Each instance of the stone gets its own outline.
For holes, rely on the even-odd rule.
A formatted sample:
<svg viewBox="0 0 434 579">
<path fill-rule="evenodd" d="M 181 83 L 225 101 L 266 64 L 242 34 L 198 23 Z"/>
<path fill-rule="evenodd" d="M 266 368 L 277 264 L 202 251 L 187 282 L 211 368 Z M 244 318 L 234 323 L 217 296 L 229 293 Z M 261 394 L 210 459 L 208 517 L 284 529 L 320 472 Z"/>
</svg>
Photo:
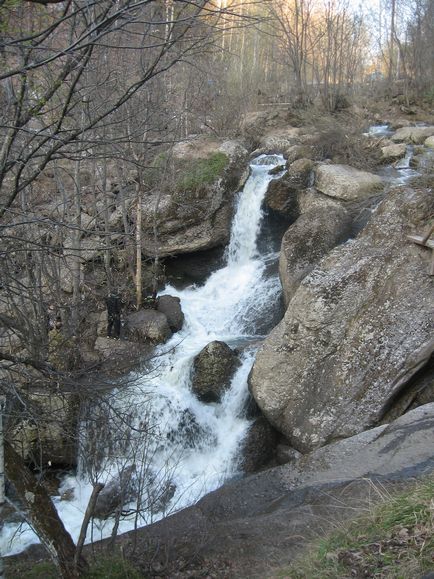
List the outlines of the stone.
<svg viewBox="0 0 434 579">
<path fill-rule="evenodd" d="M 138 311 L 128 315 L 126 319 L 126 326 L 125 331 L 128 338 L 141 343 L 148 341 L 155 343 L 164 343 L 171 337 L 172 333 L 166 316 L 161 312 L 149 309 L 142 309 Z"/>
<path fill-rule="evenodd" d="M 273 458 L 277 442 L 278 434 L 263 416 L 259 416 L 254 420 L 247 433 L 242 447 L 241 456 L 241 468 L 246 474 L 256 472 Z"/>
<path fill-rule="evenodd" d="M 99 494 L 96 502 L 93 515 L 98 518 L 103 519 L 107 518 L 125 505 L 133 500 L 136 490 L 135 476 L 136 472 L 135 466 L 131 465 L 123 469 L 119 474 L 115 476 L 107 483 Z"/>
<path fill-rule="evenodd" d="M 312 210 L 321 210 L 325 212 L 338 209 L 343 206 L 343 202 L 328 196 L 322 193 L 313 187 L 298 191 L 297 194 L 297 201 L 299 212 L 301 215 Z"/>
<path fill-rule="evenodd" d="M 315 154 L 314 147 L 310 145 L 306 144 L 297 144 L 289 146 L 284 152 L 284 155 L 287 160 L 287 165 L 289 169 L 291 164 L 300 159 L 305 158 L 313 158 Z"/>
<path fill-rule="evenodd" d="M 192 449 L 200 447 L 207 438 L 207 431 L 199 424 L 195 415 L 191 409 L 185 408 L 180 415 L 179 420 L 177 425 L 167 432 L 167 438 L 172 444 L 177 445 L 182 444 L 187 448 Z"/>
<path fill-rule="evenodd" d="M 142 249 L 144 254 L 150 257 L 164 257 L 192 253 L 226 245 L 229 240 L 235 196 L 244 177 L 248 153 L 242 142 L 234 140 L 230 141 L 204 135 L 190 138 L 177 144 L 173 150 L 173 158 L 179 178 L 185 172 L 192 171 L 196 163 L 209 159 L 218 154 L 227 158 L 227 164 L 215 178 L 213 183 L 204 182 L 200 187 L 180 189 L 180 185 L 174 186 L 172 191 L 157 191 L 143 197 L 142 208 Z M 129 209 L 130 214 L 136 210 L 133 202 Z M 155 226 L 159 234 L 155 237 Z"/>
<path fill-rule="evenodd" d="M 258 154 L 270 154 L 277 153 L 284 154 L 289 148 L 295 144 L 300 133 L 301 129 L 296 127 L 287 127 L 283 128 L 277 128 L 270 131 L 260 138 L 259 147 L 256 152 Z"/>
<path fill-rule="evenodd" d="M 314 167 L 314 162 L 310 159 L 305 158 L 301 158 L 291 163 L 288 167 L 287 178 L 291 186 L 296 189 L 304 189 L 310 186 L 310 183 L 312 175 L 312 171 Z"/>
<path fill-rule="evenodd" d="M 283 320 L 271 333 L 259 350 L 250 377 L 250 388 L 264 415 L 287 439 L 295 449 L 304 452 L 340 438 L 349 437 L 381 422 L 386 410 L 416 372 L 426 365 L 433 347 L 434 298 L 432 292 L 432 279 L 428 273 L 429 251 L 406 240 L 406 234 L 422 230 L 434 209 L 434 198 L 429 189 L 398 189 L 391 191 L 377 209 L 358 237 L 336 248 L 301 282 L 290 303 Z"/>
<path fill-rule="evenodd" d="M 167 514 L 167 510 L 169 506 L 170 502 L 174 496 L 176 491 L 176 485 L 172 481 L 168 480 L 163 482 L 156 486 L 152 485 L 148 491 L 149 512 L 154 515 L 154 514 L 161 513 Z"/>
<path fill-rule="evenodd" d="M 434 126 L 427 126 L 423 127 L 404 127 L 397 130 L 395 134 L 390 137 L 393 142 L 404 142 L 408 143 L 419 144 L 423 143 L 429 137 L 434 136 Z"/>
<path fill-rule="evenodd" d="M 342 207 L 331 207 L 326 210 L 320 209 L 313 209 L 301 215 L 294 224 L 289 227 L 282 240 L 279 264 L 279 273 L 283 289 L 285 306 L 287 306 L 299 285 L 306 275 L 311 272 L 315 265 L 337 245 L 348 239 L 351 233 L 352 220 L 348 212 Z"/>
<path fill-rule="evenodd" d="M 300 452 L 293 448 L 287 445 L 283 444 L 278 444 L 276 448 L 276 459 L 279 464 L 286 464 L 294 462 L 298 460 L 303 456 Z"/>
<path fill-rule="evenodd" d="M 61 394 L 47 393 L 43 391 L 30 394 L 27 401 L 28 406 L 33 415 L 37 417 L 37 422 L 29 418 L 21 421 L 14 428 L 9 437 L 15 449 L 25 460 L 38 468 L 52 466 L 59 466 L 68 468 L 76 466 L 76 448 L 77 440 L 76 436 L 79 405 L 78 399 L 72 394 L 67 393 Z"/>
<path fill-rule="evenodd" d="M 206 402 L 219 402 L 224 392 L 228 389 L 233 374 L 239 363 L 238 357 L 228 345 L 220 341 L 213 341 L 206 346 L 194 359 L 193 369 L 192 390 L 199 400 Z"/>
<path fill-rule="evenodd" d="M 169 560 L 165 549 L 158 559 L 167 575 L 174 576 L 179 569 L 179 558 L 190 560 L 196 556 L 199 544 L 202 561 L 231 561 L 227 577 L 267 577 L 283 570 L 309 543 L 330 530 L 341 528 L 344 521 L 371 510 L 376 501 L 381 502 L 396 491 L 411 490 L 415 477 L 432 475 L 434 468 L 432 445 L 434 438 L 434 403 L 410 412 L 393 423 L 319 449 L 292 462 L 231 481 L 204 497 L 194 505 L 141 530 L 142 544 L 151 544 L 155 557 L 155 545 L 167 544 L 171 546 Z M 135 531 L 122 537 L 126 548 L 134 545 Z"/>
<path fill-rule="evenodd" d="M 264 201 L 265 206 L 281 215 L 282 215 L 291 219 L 296 219 L 299 213 L 296 192 L 292 187 L 286 175 L 280 178 L 272 180 L 268 186 Z"/>
<path fill-rule="evenodd" d="M 168 295 L 158 296 L 157 305 L 157 310 L 165 315 L 167 319 L 170 328 L 173 333 L 177 332 L 182 329 L 184 321 L 184 315 L 182 311 L 180 303 L 180 298 Z"/>
<path fill-rule="evenodd" d="M 425 146 L 430 148 L 434 148 L 434 135 L 429 137 L 424 141 L 424 144 Z"/>
<path fill-rule="evenodd" d="M 315 170 L 315 187 L 320 191 L 328 196 L 346 201 L 356 201 L 368 198 L 378 192 L 383 186 L 382 179 L 377 175 L 356 169 L 347 165 L 319 164 Z"/>
<path fill-rule="evenodd" d="M 406 153 L 406 143 L 396 143 L 398 144 L 393 144 L 381 147 L 382 157 L 383 162 L 391 162 L 395 161 L 404 157 Z"/>
</svg>

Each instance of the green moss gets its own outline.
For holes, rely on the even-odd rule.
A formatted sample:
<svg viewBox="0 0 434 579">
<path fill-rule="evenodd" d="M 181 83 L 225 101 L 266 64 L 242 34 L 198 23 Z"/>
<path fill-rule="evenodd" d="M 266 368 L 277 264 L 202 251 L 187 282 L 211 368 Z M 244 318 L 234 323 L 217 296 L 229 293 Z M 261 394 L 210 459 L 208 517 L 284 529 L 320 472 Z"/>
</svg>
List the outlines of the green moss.
<svg viewBox="0 0 434 579">
<path fill-rule="evenodd" d="M 298 579 L 334 579 L 340 577 L 360 576 L 396 579 L 412 579 L 432 569 L 434 549 L 434 482 L 432 478 L 418 483 L 408 491 L 395 496 L 388 496 L 368 514 L 354 520 L 328 536 L 316 542 L 308 551 L 295 560 L 291 566 L 276 573 L 275 577 Z"/>
<path fill-rule="evenodd" d="M 187 191 L 198 191 L 204 186 L 212 184 L 221 176 L 229 161 L 228 157 L 223 152 L 218 152 L 205 159 L 198 159 L 191 162 L 186 166 L 182 168 L 181 175 L 176 184 L 176 189 L 178 192 Z"/>
<path fill-rule="evenodd" d="M 108 558 L 103 560 L 99 560 L 92 564 L 91 569 L 84 575 L 85 579 L 140 579 L 144 576 L 127 561 L 120 558 Z"/>
<path fill-rule="evenodd" d="M 24 569 L 24 564 L 21 570 L 19 567 L 15 569 L 16 576 L 21 577 L 24 579 L 57 579 L 59 575 L 56 568 L 53 563 L 49 562 L 42 562 L 35 564 L 32 568 L 28 569 L 28 562 Z M 11 570 L 7 569 L 10 574 Z"/>
</svg>

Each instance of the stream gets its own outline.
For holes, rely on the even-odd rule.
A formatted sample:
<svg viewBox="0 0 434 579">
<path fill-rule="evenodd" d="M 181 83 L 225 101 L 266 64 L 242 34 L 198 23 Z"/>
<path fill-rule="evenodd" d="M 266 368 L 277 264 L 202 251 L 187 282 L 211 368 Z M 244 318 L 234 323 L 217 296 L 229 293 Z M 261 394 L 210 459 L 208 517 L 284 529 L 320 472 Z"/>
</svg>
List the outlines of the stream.
<svg viewBox="0 0 434 579">
<path fill-rule="evenodd" d="M 128 386 L 116 389 L 88 411 L 81 422 L 79 438 L 79 463 L 76 476 L 66 476 L 53 500 L 65 526 L 76 542 L 84 513 L 95 482 L 109 483 L 114 480 L 129 480 L 125 503 L 117 532 L 121 533 L 153 522 L 175 511 L 190 505 L 231 478 L 241 476 L 239 464 L 241 447 L 250 423 L 245 415 L 248 398 L 247 378 L 251 368 L 264 320 L 272 320 L 280 306 L 281 288 L 276 269 L 278 250 L 265 243 L 258 244 L 263 217 L 262 204 L 269 182 L 283 174 L 270 175 L 270 170 L 285 163 L 281 155 L 261 155 L 251 162 L 249 179 L 239 194 L 224 266 L 210 275 L 202 286 L 194 285 L 181 290 L 168 285 L 162 293 L 179 297 L 185 317 L 183 329 L 172 337 L 170 341 L 157 349 L 155 357 L 141 371 L 130 375 Z M 190 384 L 194 357 L 212 340 L 220 340 L 239 350 L 241 363 L 220 403 L 204 404 L 193 395 Z M 4 525 L 0 538 L 0 551 L 4 556 L 18 553 L 39 540 L 28 525 L 10 522 Z M 111 515 L 106 520 L 94 518 L 86 539 L 95 541 L 110 536 L 115 522 Z"/>
<path fill-rule="evenodd" d="M 283 175 L 270 175 L 270 170 L 285 163 L 281 155 L 262 155 L 251 161 L 249 178 L 238 196 L 229 245 L 226 251 L 223 267 L 213 272 L 204 283 L 179 289 L 169 284 L 162 293 L 179 297 L 185 317 L 183 329 L 174 335 L 169 342 L 157 348 L 155 356 L 138 371 L 128 376 L 128 386 L 118 387 L 88 410 L 81 422 L 79 437 L 79 462 L 76 476 L 66 476 L 53 500 L 67 530 L 77 540 L 85 510 L 95 482 L 103 482 L 109 486 L 119 479 L 129 481 L 117 532 L 121 533 L 149 524 L 193 503 L 232 478 L 240 476 L 240 451 L 250 424 L 246 416 L 248 397 L 247 379 L 254 360 L 258 342 L 277 322 L 280 312 L 281 288 L 277 273 L 279 249 L 260 234 L 265 214 L 261 207 L 269 182 Z M 239 350 L 241 363 L 220 403 L 203 404 L 191 392 L 191 378 L 194 358 L 210 341 L 219 340 Z M 9 522 L 4 525 L 0 537 L 0 553 L 7 555 L 19 553 L 39 540 L 26 523 Z M 403 185 L 420 173 L 409 167 L 414 147 L 408 146 L 406 158 L 379 171 L 387 186 Z M 111 535 L 115 520 L 112 515 L 105 519 L 94 517 L 86 541 L 95 541 Z M 389 127 L 383 125 L 370 128 L 368 135 L 379 137 L 390 135 Z M 424 154 L 428 160 L 434 154 L 430 151 Z"/>
</svg>

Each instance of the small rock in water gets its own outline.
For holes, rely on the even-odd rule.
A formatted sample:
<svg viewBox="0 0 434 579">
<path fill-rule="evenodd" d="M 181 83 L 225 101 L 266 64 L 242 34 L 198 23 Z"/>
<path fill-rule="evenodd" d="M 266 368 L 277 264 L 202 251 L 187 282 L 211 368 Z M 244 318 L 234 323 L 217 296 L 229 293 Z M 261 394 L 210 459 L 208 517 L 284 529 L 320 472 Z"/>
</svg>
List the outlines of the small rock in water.
<svg viewBox="0 0 434 579">
<path fill-rule="evenodd" d="M 232 376 L 239 363 L 238 357 L 228 345 L 220 341 L 213 341 L 208 344 L 196 357 L 194 361 L 194 374 L 192 384 L 192 390 L 201 401 L 206 402 L 219 402 L 225 390 L 229 387 Z"/>
</svg>

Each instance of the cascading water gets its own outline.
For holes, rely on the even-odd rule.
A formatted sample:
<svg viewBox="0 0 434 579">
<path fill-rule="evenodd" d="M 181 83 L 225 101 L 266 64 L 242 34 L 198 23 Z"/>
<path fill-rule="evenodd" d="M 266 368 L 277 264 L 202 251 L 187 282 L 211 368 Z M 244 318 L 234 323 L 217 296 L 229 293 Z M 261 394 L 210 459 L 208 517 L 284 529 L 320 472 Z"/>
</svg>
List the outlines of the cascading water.
<svg viewBox="0 0 434 579">
<path fill-rule="evenodd" d="M 81 450 L 77 477 L 65 477 L 60 490 L 74 489 L 73 501 L 54 498 L 59 514 L 75 541 L 78 536 L 83 515 L 92 490 L 91 481 L 108 481 L 131 474 L 130 497 L 131 515 L 123 517 L 119 525 L 119 533 L 145 525 L 173 511 L 189 505 L 237 474 L 240 447 L 249 425 L 244 414 L 248 395 L 247 378 L 254 359 L 254 347 L 248 345 L 255 336 L 255 322 L 270 315 L 279 298 L 280 284 L 276 275 L 269 275 L 267 266 L 277 255 L 260 254 L 257 247 L 262 217 L 261 205 L 270 180 L 281 175 L 271 176 L 270 170 L 285 163 L 283 157 L 276 155 L 262 155 L 252 162 L 250 176 L 238 200 L 225 267 L 213 273 L 203 286 L 181 290 L 168 286 L 164 293 L 179 297 L 185 316 L 184 327 L 166 344 L 159 348 L 144 372 L 132 375 L 130 386 L 112 392 L 94 408 L 82 422 L 80 442 Z M 193 359 L 212 340 L 221 340 L 232 346 L 242 346 L 241 363 L 220 403 L 203 404 L 191 393 L 190 382 Z M 5 555 L 19 552 L 38 540 L 29 527 L 16 534 L 17 524 L 5 524 L 0 540 L 0 549 Z M 93 524 L 92 535 L 94 540 L 111 535 L 114 520 L 109 518 Z"/>
</svg>

